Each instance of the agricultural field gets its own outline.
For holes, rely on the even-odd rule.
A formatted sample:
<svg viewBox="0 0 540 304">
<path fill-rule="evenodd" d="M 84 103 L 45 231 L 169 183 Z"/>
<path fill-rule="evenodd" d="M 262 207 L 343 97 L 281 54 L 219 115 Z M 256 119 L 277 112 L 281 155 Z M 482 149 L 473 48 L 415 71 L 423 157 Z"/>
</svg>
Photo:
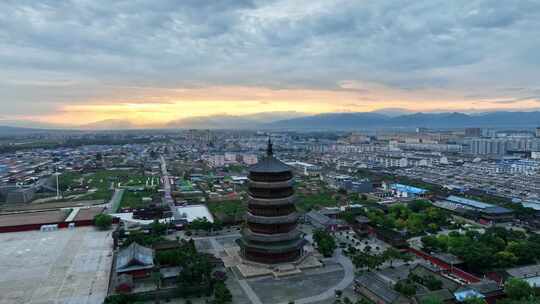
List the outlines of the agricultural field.
<svg viewBox="0 0 540 304">
<path fill-rule="evenodd" d="M 147 197 L 151 197 L 157 193 L 157 189 L 146 189 L 142 191 L 133 191 L 127 190 L 125 191 L 120 204 L 120 208 L 140 208 L 145 207 L 151 204 L 151 202 L 143 202 L 143 198 Z"/>
<path fill-rule="evenodd" d="M 216 202 L 208 203 L 207 206 L 210 211 L 214 217 L 225 223 L 230 222 L 235 222 L 242 221 L 244 217 L 247 207 L 246 203 L 239 200 L 234 200 L 232 201 L 228 201 Z"/>
<path fill-rule="evenodd" d="M 60 188 L 65 196 L 76 195 L 70 200 L 96 200 L 100 199 L 107 200 L 111 198 L 114 188 L 121 186 L 140 186 L 144 187 L 147 183 L 151 185 L 153 179 L 154 188 L 159 187 L 159 177 L 145 176 L 133 171 L 117 170 L 100 170 L 100 171 L 88 173 L 72 172 L 66 172 L 60 175 L 59 180 Z"/>
<path fill-rule="evenodd" d="M 155 188 L 159 187 L 160 183 L 160 180 L 159 176 L 148 176 L 137 174 L 133 174 L 135 175 L 130 175 L 128 180 L 119 181 L 118 186 L 119 187 L 136 187 Z"/>
<path fill-rule="evenodd" d="M 297 194 L 296 205 L 297 209 L 302 212 L 307 212 L 314 209 L 319 209 L 325 207 L 334 207 L 338 205 L 338 202 L 334 194 L 330 192 L 322 192 L 324 193 L 306 195 L 302 194 Z"/>
</svg>

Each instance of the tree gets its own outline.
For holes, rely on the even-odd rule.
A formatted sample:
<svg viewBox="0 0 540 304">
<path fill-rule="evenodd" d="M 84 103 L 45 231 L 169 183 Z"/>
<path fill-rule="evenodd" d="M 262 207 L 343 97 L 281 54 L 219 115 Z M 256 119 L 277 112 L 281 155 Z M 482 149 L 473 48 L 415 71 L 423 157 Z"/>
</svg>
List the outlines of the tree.
<svg viewBox="0 0 540 304">
<path fill-rule="evenodd" d="M 429 251 L 444 251 L 447 249 L 444 243 L 443 243 L 435 236 L 428 235 L 430 236 L 425 236 L 421 238 L 424 250 Z"/>
<path fill-rule="evenodd" d="M 94 225 L 100 229 L 101 230 L 106 230 L 110 228 L 112 224 L 112 220 L 113 220 L 112 216 L 102 213 L 97 215 L 94 218 Z"/>
<path fill-rule="evenodd" d="M 408 297 L 413 297 L 416 293 L 416 287 L 413 281 L 405 280 L 404 281 L 400 281 L 395 284 L 394 289 L 404 295 Z"/>
<path fill-rule="evenodd" d="M 352 257 L 352 261 L 356 268 L 362 268 L 367 267 L 369 271 L 370 270 L 374 269 L 383 264 L 384 262 L 384 258 L 380 255 L 374 255 L 367 253 L 361 252 L 356 254 Z"/>
<path fill-rule="evenodd" d="M 192 221 L 189 225 L 188 228 L 192 230 L 201 230 L 209 232 L 212 230 L 213 226 L 212 222 L 209 222 L 207 218 L 205 217 L 201 218 L 197 218 Z"/>
<path fill-rule="evenodd" d="M 432 206 L 432 205 L 429 201 L 425 200 L 415 200 L 408 203 L 408 207 L 414 212 L 419 212 L 428 208 Z"/>
<path fill-rule="evenodd" d="M 156 287 L 157 292 L 155 293 L 155 297 L 154 302 L 159 304 L 159 292 L 161 284 L 161 274 L 158 270 L 151 272 L 151 277 Z"/>
<path fill-rule="evenodd" d="M 324 255 L 323 256 L 327 257 L 331 257 L 337 247 L 336 243 L 334 239 L 331 234 L 323 230 L 319 229 L 314 232 L 313 238 L 317 245 L 319 252 Z"/>
<path fill-rule="evenodd" d="M 217 282 L 214 286 L 214 303 L 219 304 L 231 303 L 232 301 L 232 295 L 228 288 L 227 287 L 224 282 Z"/>
<path fill-rule="evenodd" d="M 534 292 L 533 288 L 525 281 L 517 278 L 510 278 L 505 284 L 504 288 L 505 292 L 510 299 L 515 300 L 524 300 L 533 296 Z"/>
<path fill-rule="evenodd" d="M 356 214 L 350 211 L 347 211 L 342 214 L 342 219 L 346 221 L 349 224 L 354 224 L 355 222 Z"/>
<path fill-rule="evenodd" d="M 422 280 L 423 285 L 427 287 L 429 290 L 433 291 L 442 289 L 443 285 L 443 282 L 439 280 L 432 275 L 430 275 L 423 277 Z"/>
<path fill-rule="evenodd" d="M 398 250 L 393 247 L 388 247 L 382 254 L 382 256 L 385 261 L 389 261 L 390 263 L 390 267 L 394 266 L 393 265 L 393 261 L 397 259 L 401 259 L 404 258 L 404 254 L 402 253 Z"/>
<path fill-rule="evenodd" d="M 495 263 L 496 267 L 501 268 L 505 268 L 513 266 L 518 260 L 518 259 L 514 254 L 514 253 L 506 251 L 500 251 L 495 254 L 494 259 L 495 257 Z"/>
<path fill-rule="evenodd" d="M 536 258 L 535 253 L 530 247 L 527 241 L 522 240 L 522 241 L 509 241 L 506 250 L 509 252 L 513 253 L 517 259 L 517 263 L 521 264 L 525 264 L 534 263 Z"/>
<path fill-rule="evenodd" d="M 424 223 L 424 218 L 421 214 L 415 213 L 408 217 L 407 224 L 407 228 L 408 230 L 411 234 L 416 235 L 423 231 Z"/>
<path fill-rule="evenodd" d="M 134 303 L 137 299 L 136 297 L 132 295 L 119 294 L 117 295 L 113 295 L 109 296 L 105 299 L 104 304 L 127 304 Z"/>
<path fill-rule="evenodd" d="M 152 234 L 157 236 L 164 235 L 166 232 L 168 228 L 168 226 L 169 225 L 160 223 L 156 218 L 150 225 L 150 228 L 152 232 Z"/>
<path fill-rule="evenodd" d="M 485 300 L 481 298 L 477 297 L 470 297 L 466 299 L 465 298 L 464 303 L 467 304 L 486 304 Z"/>
<path fill-rule="evenodd" d="M 443 301 L 435 297 L 430 297 L 426 299 L 425 299 L 420 303 L 422 304 L 443 304 Z"/>
</svg>

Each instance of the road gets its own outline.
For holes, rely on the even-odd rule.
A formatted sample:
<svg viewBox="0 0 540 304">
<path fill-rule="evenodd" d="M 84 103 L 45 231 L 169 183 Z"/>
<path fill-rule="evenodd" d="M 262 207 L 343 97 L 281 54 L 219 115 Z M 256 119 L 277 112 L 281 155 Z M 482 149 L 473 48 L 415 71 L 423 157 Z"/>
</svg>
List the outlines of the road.
<svg viewBox="0 0 540 304">
<path fill-rule="evenodd" d="M 116 213 L 118 209 L 123 196 L 125 190 L 123 189 L 115 189 L 115 191 L 112 197 L 107 205 L 107 213 Z"/>
<path fill-rule="evenodd" d="M 166 162 L 163 156 L 160 156 L 161 167 L 163 183 L 164 195 L 164 200 L 170 208 L 174 218 L 176 220 L 180 219 L 181 217 L 174 203 L 174 199 L 172 198 L 171 189 L 170 177 L 168 173 L 167 166 Z"/>
</svg>

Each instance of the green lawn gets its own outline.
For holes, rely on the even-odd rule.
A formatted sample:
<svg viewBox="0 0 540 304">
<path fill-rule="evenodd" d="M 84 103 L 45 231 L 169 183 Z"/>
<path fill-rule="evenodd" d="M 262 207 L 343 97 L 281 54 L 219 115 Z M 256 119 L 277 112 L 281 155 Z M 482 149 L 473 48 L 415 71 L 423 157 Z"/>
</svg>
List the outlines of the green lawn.
<svg viewBox="0 0 540 304">
<path fill-rule="evenodd" d="M 100 171 L 84 174 L 77 172 L 66 172 L 61 174 L 59 178 L 60 187 L 64 192 L 69 188 L 85 187 L 88 186 L 88 189 L 92 191 L 85 195 L 79 197 L 75 200 L 99 200 L 97 199 L 109 200 L 113 193 L 111 186 L 112 182 L 116 186 L 120 183 L 123 185 L 144 186 L 148 177 L 142 175 L 137 172 L 121 170 L 100 170 Z M 155 183 L 158 182 L 160 178 L 154 177 L 158 179 L 153 182 Z M 69 192 L 65 192 L 64 195 L 69 195 Z"/>
<path fill-rule="evenodd" d="M 208 203 L 207 206 L 214 217 L 224 222 L 229 221 L 238 221 L 242 219 L 247 209 L 246 203 L 238 200 L 234 200 L 230 201 L 216 202 Z"/>
<path fill-rule="evenodd" d="M 150 197 L 158 191 L 154 190 L 134 191 L 133 191 L 126 190 L 123 195 L 121 203 L 119 208 L 138 208 L 145 207 L 149 205 L 149 203 L 143 202 L 142 199 L 144 197 Z"/>
<path fill-rule="evenodd" d="M 311 210 L 323 207 L 332 207 L 337 206 L 337 202 L 331 193 L 324 192 L 326 193 L 315 194 L 309 195 L 297 194 L 296 206 L 299 211 L 306 212 Z"/>
</svg>

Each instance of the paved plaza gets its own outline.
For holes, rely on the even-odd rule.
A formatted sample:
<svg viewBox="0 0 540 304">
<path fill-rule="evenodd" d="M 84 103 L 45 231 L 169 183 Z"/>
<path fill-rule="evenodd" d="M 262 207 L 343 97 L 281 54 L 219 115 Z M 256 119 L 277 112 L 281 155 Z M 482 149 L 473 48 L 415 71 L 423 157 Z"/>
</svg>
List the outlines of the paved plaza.
<svg viewBox="0 0 540 304">
<path fill-rule="evenodd" d="M 272 277 L 268 277 L 260 279 L 252 279 L 248 281 L 249 286 L 257 295 L 263 304 L 286 303 L 292 300 L 296 300 L 313 296 L 323 293 L 340 282 L 344 276 L 344 272 L 340 267 L 330 267 L 329 271 L 321 271 L 307 272 L 299 275 L 286 277 L 279 279 L 275 279 Z"/>
<path fill-rule="evenodd" d="M 0 304 L 16 304 L 21 303 L 43 304 L 47 303 L 101 304 L 106 296 L 112 259 L 112 244 L 111 231 L 96 231 L 94 227 L 82 227 L 71 230 L 66 229 L 50 232 L 31 231 L 0 234 Z"/>
</svg>

